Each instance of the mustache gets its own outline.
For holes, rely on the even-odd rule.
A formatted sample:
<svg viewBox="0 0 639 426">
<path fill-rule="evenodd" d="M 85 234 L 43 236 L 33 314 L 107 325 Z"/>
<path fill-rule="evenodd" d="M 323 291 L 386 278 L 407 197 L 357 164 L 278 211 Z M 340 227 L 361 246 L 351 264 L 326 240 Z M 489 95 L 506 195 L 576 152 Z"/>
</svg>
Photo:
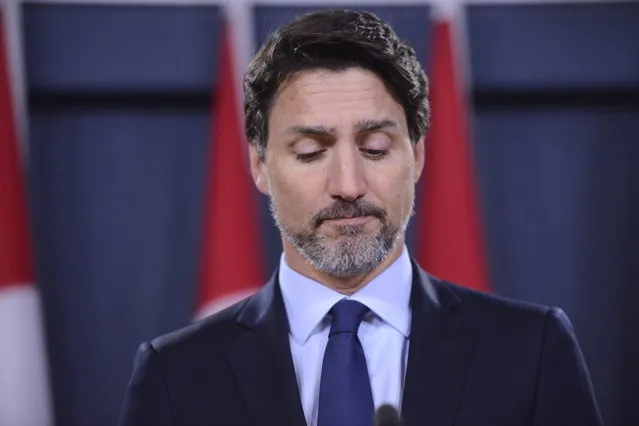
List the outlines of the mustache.
<svg viewBox="0 0 639 426">
<path fill-rule="evenodd" d="M 337 200 L 329 206 L 322 209 L 311 218 L 311 222 L 314 228 L 318 228 L 324 220 L 328 220 L 344 218 L 348 218 L 366 216 L 373 216 L 384 222 L 387 217 L 386 211 L 382 208 L 374 204 L 359 199 L 354 201 Z"/>
</svg>

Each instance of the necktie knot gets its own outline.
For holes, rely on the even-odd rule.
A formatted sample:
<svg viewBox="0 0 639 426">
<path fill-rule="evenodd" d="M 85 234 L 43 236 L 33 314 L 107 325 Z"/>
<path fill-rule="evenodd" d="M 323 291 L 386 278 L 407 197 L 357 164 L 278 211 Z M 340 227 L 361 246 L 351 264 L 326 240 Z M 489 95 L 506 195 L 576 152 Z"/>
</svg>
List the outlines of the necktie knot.
<svg viewBox="0 0 639 426">
<path fill-rule="evenodd" d="M 356 334 L 360 324 L 366 314 L 370 309 L 358 301 L 343 299 L 333 306 L 330 312 L 332 316 L 331 327 L 329 336 L 340 333 L 351 333 Z"/>
</svg>

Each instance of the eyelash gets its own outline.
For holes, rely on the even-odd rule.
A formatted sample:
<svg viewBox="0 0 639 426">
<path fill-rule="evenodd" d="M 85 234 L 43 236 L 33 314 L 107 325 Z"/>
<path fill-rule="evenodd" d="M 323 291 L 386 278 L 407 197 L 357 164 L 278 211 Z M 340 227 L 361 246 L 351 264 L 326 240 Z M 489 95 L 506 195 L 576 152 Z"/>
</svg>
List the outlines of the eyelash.
<svg viewBox="0 0 639 426">
<path fill-rule="evenodd" d="M 370 157 L 374 159 L 379 159 L 385 156 L 388 152 L 388 150 L 365 149 L 364 149 L 362 151 L 366 153 Z"/>
<path fill-rule="evenodd" d="M 321 154 L 325 152 L 325 150 L 313 151 L 315 152 L 296 154 L 296 159 L 305 162 L 310 162 L 318 158 Z M 368 155 L 372 159 L 379 159 L 385 156 L 388 152 L 388 150 L 363 149 L 362 149 L 361 151 Z"/>
<path fill-rule="evenodd" d="M 316 151 L 308 153 L 296 154 L 296 158 L 301 161 L 305 162 L 309 162 L 319 157 L 325 150 L 318 150 L 320 151 Z"/>
</svg>

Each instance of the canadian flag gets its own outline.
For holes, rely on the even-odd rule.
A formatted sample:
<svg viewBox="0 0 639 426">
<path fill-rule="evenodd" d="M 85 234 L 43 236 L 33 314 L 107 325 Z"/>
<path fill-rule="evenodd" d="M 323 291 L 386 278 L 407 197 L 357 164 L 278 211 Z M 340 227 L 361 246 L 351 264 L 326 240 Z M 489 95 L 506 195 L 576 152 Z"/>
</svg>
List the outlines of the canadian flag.
<svg viewBox="0 0 639 426">
<path fill-rule="evenodd" d="M 223 28 L 222 40 L 219 61 L 219 71 L 213 106 L 213 132 L 211 137 L 206 190 L 204 201 L 203 238 L 199 288 L 195 318 L 200 318 L 220 310 L 252 294 L 263 284 L 262 261 L 262 241 L 259 230 L 259 214 L 256 201 L 256 191 L 249 170 L 246 140 L 242 131 L 241 119 L 235 80 L 236 70 L 230 27 L 227 23 Z"/>
<path fill-rule="evenodd" d="M 34 278 L 30 244 L 26 198 L 12 106 L 7 57 L 4 39 L 5 30 L 0 10 L 0 426 L 47 426 L 53 424 L 44 336 L 39 297 Z"/>
<path fill-rule="evenodd" d="M 489 290 L 482 228 L 477 193 L 464 90 L 460 78 L 459 55 L 461 46 L 455 43 L 462 14 L 461 6 L 454 1 L 443 0 L 436 4 L 432 55 L 430 59 L 430 85 L 432 112 L 432 123 L 426 139 L 426 155 L 425 178 L 421 200 L 421 220 L 418 238 L 419 251 L 418 260 L 423 267 L 434 275 L 456 283 L 483 291 Z"/>
</svg>

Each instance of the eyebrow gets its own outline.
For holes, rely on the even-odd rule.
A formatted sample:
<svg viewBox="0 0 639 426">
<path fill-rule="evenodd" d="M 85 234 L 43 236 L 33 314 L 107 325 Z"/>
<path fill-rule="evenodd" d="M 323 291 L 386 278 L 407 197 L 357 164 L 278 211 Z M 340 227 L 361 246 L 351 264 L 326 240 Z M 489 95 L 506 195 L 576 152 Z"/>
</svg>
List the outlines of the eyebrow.
<svg viewBox="0 0 639 426">
<path fill-rule="evenodd" d="M 364 120 L 357 123 L 354 126 L 357 131 L 361 133 L 366 132 L 370 132 L 390 128 L 398 128 L 399 124 L 393 120 L 386 119 L 382 120 Z"/>
<path fill-rule="evenodd" d="M 323 126 L 295 126 L 290 129 L 287 133 L 297 134 L 309 136 L 335 137 L 337 132 L 335 128 L 330 128 Z"/>
<path fill-rule="evenodd" d="M 288 133 L 310 136 L 330 137 L 335 138 L 337 134 L 337 129 L 324 126 L 294 126 L 289 129 Z M 356 123 L 353 127 L 359 133 L 370 132 L 388 128 L 398 128 L 399 124 L 393 120 L 386 119 L 382 120 L 363 120 Z"/>
</svg>

